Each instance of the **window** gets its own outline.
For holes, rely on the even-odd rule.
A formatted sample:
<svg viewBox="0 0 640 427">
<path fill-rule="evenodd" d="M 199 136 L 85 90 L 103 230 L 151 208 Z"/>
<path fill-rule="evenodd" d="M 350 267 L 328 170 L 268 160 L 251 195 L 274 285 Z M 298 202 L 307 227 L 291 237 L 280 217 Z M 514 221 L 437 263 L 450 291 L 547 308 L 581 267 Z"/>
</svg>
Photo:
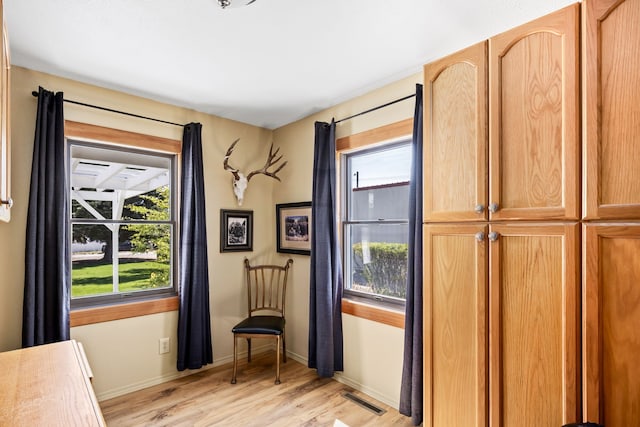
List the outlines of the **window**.
<svg viewBox="0 0 640 427">
<path fill-rule="evenodd" d="M 411 161 L 411 141 L 406 141 L 356 151 L 342 155 L 343 209 L 343 246 L 345 268 L 344 293 L 348 296 L 360 297 L 399 305 L 404 304 L 406 289 L 408 235 L 408 204 Z"/>
<path fill-rule="evenodd" d="M 175 289 L 174 243 L 176 238 L 175 203 L 174 197 L 175 179 L 175 155 L 104 144 L 93 144 L 69 139 L 68 168 L 70 188 L 71 290 L 71 308 L 118 303 L 176 294 Z"/>
</svg>

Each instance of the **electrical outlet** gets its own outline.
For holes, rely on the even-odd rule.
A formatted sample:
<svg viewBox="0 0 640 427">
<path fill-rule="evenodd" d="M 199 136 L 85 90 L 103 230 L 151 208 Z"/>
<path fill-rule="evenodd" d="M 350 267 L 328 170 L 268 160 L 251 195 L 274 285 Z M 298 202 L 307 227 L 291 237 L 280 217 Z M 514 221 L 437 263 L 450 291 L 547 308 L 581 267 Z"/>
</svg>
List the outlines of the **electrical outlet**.
<svg viewBox="0 0 640 427">
<path fill-rule="evenodd" d="M 170 338 L 166 337 L 168 338 L 163 338 L 159 339 L 159 354 L 162 354 L 169 353 L 170 349 Z"/>
</svg>

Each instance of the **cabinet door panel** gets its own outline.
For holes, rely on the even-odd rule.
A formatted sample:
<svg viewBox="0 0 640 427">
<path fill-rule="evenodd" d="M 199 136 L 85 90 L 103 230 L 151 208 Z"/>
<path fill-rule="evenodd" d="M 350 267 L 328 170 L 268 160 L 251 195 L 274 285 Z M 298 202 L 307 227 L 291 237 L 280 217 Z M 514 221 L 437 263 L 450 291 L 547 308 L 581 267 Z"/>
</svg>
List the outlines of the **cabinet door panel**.
<svg viewBox="0 0 640 427">
<path fill-rule="evenodd" d="M 584 128 L 585 150 L 585 208 L 584 217 L 590 219 L 619 219 L 640 217 L 640 173 L 638 167 L 640 163 L 640 108 L 638 102 L 640 95 L 640 34 L 638 27 L 640 20 L 640 0 L 590 0 L 584 2 L 583 72 L 585 83 L 584 97 L 585 124 Z"/>
<path fill-rule="evenodd" d="M 490 192 L 489 203 L 497 205 L 498 210 L 491 214 L 491 219 L 579 219 L 579 158 L 578 23 L 579 5 L 576 4 L 491 38 L 489 42 L 490 95 Z"/>
<path fill-rule="evenodd" d="M 517 426 L 561 425 L 578 421 L 578 312 L 578 225 L 491 225 L 491 231 L 499 234 L 497 240 L 490 243 L 490 378 L 491 426 Z"/>
<path fill-rule="evenodd" d="M 2 54 L 0 58 L 0 201 L 0 221 L 9 222 L 10 218 L 11 199 L 10 170 L 10 116 L 9 112 L 10 100 L 9 92 L 10 90 L 10 68 L 9 43 L 5 24 L 2 27 L 0 45 L 2 49 Z M 2 2 L 0 0 L 0 23 L 3 23 Z"/>
<path fill-rule="evenodd" d="M 640 415 L 640 264 L 640 224 L 630 226 L 622 225 L 584 225 L 584 297 L 583 331 L 584 383 L 584 419 L 609 426 L 637 425 Z"/>
<path fill-rule="evenodd" d="M 487 219 L 486 207 L 487 199 L 487 166 L 486 162 L 487 136 L 487 43 L 483 42 L 425 66 L 424 70 L 426 98 L 425 102 L 424 199 L 424 221 L 444 222 L 473 221 Z M 482 211 L 475 212 L 476 206 L 482 206 Z"/>
<path fill-rule="evenodd" d="M 446 427 L 455 426 L 485 427 L 487 422 L 487 336 L 486 245 L 486 225 L 430 225 L 425 228 L 425 365 L 425 425 Z M 483 233 L 482 241 L 477 240 L 476 233 Z"/>
</svg>

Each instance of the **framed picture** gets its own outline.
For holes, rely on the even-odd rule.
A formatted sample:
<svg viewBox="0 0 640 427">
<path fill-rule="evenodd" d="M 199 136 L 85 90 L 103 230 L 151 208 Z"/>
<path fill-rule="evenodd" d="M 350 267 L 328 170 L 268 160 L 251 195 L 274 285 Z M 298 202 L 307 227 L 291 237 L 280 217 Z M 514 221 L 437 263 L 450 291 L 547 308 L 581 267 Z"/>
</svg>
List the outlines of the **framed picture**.
<svg viewBox="0 0 640 427">
<path fill-rule="evenodd" d="M 311 226 L 312 228 L 311 202 L 301 202 L 297 203 L 276 204 L 277 252 L 310 255 L 311 251 Z"/>
<path fill-rule="evenodd" d="M 222 209 L 220 212 L 220 252 L 247 251 L 252 251 L 253 227 L 253 211 L 237 210 L 226 210 Z"/>
</svg>

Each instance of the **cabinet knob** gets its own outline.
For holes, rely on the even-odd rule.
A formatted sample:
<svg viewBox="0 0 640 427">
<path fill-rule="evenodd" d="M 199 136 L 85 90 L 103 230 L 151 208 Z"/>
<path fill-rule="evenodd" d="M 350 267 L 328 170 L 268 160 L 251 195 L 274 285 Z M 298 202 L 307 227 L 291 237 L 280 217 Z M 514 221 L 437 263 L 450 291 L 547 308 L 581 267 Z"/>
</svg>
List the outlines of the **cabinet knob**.
<svg viewBox="0 0 640 427">
<path fill-rule="evenodd" d="M 480 242 L 484 241 L 485 235 L 485 233 L 483 232 L 477 232 L 475 235 L 475 239 L 479 242 Z"/>
<path fill-rule="evenodd" d="M 474 211 L 478 214 L 482 214 L 484 210 L 484 206 L 482 204 L 478 204 L 477 206 L 476 204 Z"/>
<path fill-rule="evenodd" d="M 488 235 L 489 240 L 493 242 L 497 241 L 499 236 L 500 235 L 496 232 L 490 232 Z"/>
<path fill-rule="evenodd" d="M 13 200 L 10 196 L 7 200 L 1 199 L 0 200 L 0 204 L 2 205 L 6 205 L 9 207 L 7 208 L 12 208 L 13 204 Z"/>
<path fill-rule="evenodd" d="M 499 207 L 497 203 L 491 203 L 489 206 L 489 211 L 492 213 L 496 213 L 498 211 Z"/>
</svg>

